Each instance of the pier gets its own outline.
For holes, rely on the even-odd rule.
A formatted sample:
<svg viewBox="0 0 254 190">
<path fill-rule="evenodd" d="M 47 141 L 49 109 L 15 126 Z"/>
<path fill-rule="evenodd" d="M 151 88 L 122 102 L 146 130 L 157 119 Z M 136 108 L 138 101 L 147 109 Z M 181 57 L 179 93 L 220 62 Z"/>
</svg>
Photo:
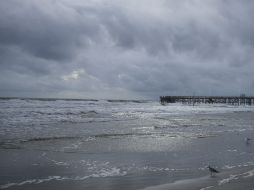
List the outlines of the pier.
<svg viewBox="0 0 254 190">
<path fill-rule="evenodd" d="M 195 105 L 196 104 L 221 104 L 240 105 L 248 105 L 253 106 L 254 104 L 254 97 L 247 96 L 243 95 L 239 96 L 161 96 L 160 99 L 161 104 L 172 103 L 178 103 Z"/>
</svg>

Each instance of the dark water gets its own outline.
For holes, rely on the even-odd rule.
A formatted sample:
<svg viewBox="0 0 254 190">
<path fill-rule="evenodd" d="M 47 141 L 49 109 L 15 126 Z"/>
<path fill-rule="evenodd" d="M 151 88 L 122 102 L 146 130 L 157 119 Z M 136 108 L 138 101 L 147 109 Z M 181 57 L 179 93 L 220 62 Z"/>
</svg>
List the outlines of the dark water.
<svg viewBox="0 0 254 190">
<path fill-rule="evenodd" d="M 92 100 L 80 101 L 72 100 L 0 99 L 0 189 L 141 189 L 148 186 L 172 182 L 176 180 L 192 178 L 208 175 L 206 167 L 209 164 L 220 170 L 229 170 L 233 168 L 249 167 L 254 165 L 253 145 L 252 141 L 246 142 L 245 137 L 254 138 L 254 107 L 239 107 L 220 105 L 174 105 L 162 106 L 158 102 L 148 101 L 122 101 Z"/>
</svg>

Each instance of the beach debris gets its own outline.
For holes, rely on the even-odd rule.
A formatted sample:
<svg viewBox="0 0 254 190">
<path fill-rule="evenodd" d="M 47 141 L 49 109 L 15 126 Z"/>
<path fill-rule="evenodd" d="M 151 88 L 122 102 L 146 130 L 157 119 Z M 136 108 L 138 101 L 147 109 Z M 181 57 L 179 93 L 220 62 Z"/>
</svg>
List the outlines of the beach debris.
<svg viewBox="0 0 254 190">
<path fill-rule="evenodd" d="M 246 137 L 245 140 L 245 142 L 247 145 L 251 143 L 249 142 L 253 139 Z"/>
<path fill-rule="evenodd" d="M 219 173 L 219 171 L 214 168 L 212 168 L 209 164 L 207 168 L 209 169 L 211 177 L 215 176 L 212 174 Z"/>
</svg>

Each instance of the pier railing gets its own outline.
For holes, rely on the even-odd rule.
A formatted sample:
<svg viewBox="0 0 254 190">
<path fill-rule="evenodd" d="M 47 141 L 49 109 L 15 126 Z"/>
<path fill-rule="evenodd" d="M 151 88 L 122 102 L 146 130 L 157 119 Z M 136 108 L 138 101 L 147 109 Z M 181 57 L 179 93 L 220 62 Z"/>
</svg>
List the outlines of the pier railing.
<svg viewBox="0 0 254 190">
<path fill-rule="evenodd" d="M 254 105 L 254 97 L 244 96 L 162 96 L 160 97 L 160 101 L 162 104 L 169 103 L 174 103 L 193 104 L 191 105 L 203 103 L 204 104 L 222 104 L 241 105 Z"/>
</svg>

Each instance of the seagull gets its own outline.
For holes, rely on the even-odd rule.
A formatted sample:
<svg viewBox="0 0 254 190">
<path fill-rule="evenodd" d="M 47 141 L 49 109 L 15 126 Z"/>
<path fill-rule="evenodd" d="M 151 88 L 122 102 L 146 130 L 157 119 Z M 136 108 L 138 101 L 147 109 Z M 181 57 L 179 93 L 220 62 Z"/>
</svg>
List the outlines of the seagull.
<svg viewBox="0 0 254 190">
<path fill-rule="evenodd" d="M 219 171 L 214 168 L 210 167 L 210 165 L 207 167 L 209 170 L 212 178 L 213 174 L 214 173 L 219 173 Z"/>
</svg>

